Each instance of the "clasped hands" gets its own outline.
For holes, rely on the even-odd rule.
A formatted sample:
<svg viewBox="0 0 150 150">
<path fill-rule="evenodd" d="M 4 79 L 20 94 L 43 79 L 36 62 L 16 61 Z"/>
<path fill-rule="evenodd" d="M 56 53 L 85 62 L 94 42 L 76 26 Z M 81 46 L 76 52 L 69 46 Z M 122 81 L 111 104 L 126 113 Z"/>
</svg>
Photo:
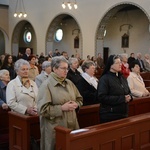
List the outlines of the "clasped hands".
<svg viewBox="0 0 150 150">
<path fill-rule="evenodd" d="M 33 116 L 37 115 L 37 108 L 33 107 L 28 107 L 26 111 L 26 113 Z"/>
<path fill-rule="evenodd" d="M 78 104 L 74 101 L 69 101 L 67 102 L 61 106 L 62 111 L 71 111 L 75 110 L 78 106 Z"/>
</svg>

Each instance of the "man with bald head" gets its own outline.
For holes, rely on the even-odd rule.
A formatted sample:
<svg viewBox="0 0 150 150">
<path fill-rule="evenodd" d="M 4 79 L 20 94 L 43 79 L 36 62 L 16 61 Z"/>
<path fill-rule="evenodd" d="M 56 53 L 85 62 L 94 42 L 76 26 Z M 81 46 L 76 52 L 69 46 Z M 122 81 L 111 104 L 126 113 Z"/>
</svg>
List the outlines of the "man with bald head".
<svg viewBox="0 0 150 150">
<path fill-rule="evenodd" d="M 25 54 L 23 55 L 23 59 L 28 61 L 28 59 L 31 54 L 31 49 L 30 48 L 26 48 Z"/>
</svg>

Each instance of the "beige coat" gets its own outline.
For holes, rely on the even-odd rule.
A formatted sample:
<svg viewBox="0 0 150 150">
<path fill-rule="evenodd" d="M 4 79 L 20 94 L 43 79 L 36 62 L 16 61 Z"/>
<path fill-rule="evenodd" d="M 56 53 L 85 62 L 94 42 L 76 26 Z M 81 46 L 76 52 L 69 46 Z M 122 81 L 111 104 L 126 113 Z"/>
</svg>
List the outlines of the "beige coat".
<svg viewBox="0 0 150 150">
<path fill-rule="evenodd" d="M 61 110 L 61 105 L 62 105 L 66 102 L 72 100 L 77 102 L 79 106 L 79 108 L 82 104 L 82 98 L 80 94 L 75 86 L 70 80 L 66 79 L 66 84 L 64 88 L 62 85 L 61 85 L 50 75 L 47 80 L 46 79 L 42 85 L 41 85 L 39 89 L 38 100 L 38 110 L 40 117 L 41 140 L 41 150 L 54 150 L 55 144 L 55 132 L 54 127 L 59 126 L 57 125 L 62 126 L 72 129 L 72 130 L 77 129 L 79 128 L 77 119 L 75 111 L 65 111 L 65 112 Z"/>
<path fill-rule="evenodd" d="M 127 79 L 129 87 L 130 87 L 131 93 L 132 93 L 134 97 L 142 97 L 143 93 L 148 92 L 148 91 L 145 87 L 145 85 L 143 81 L 142 76 L 140 80 L 137 75 L 135 73 L 131 72 L 130 73 L 130 74 Z"/>
</svg>

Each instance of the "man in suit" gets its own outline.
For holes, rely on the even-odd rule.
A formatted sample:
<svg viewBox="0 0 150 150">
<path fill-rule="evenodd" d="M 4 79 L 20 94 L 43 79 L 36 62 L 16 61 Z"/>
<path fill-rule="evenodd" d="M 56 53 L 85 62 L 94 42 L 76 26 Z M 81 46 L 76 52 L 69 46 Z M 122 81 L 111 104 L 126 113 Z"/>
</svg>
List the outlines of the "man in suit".
<svg viewBox="0 0 150 150">
<path fill-rule="evenodd" d="M 31 54 L 31 49 L 30 48 L 26 48 L 25 54 L 24 54 L 22 58 L 23 58 L 23 59 L 28 61 L 28 59 Z"/>
<path fill-rule="evenodd" d="M 46 80 L 51 72 L 51 62 L 47 61 L 44 61 L 42 64 L 42 69 L 41 73 L 37 76 L 36 75 L 35 81 L 38 87 L 39 88 L 43 81 Z"/>
<path fill-rule="evenodd" d="M 140 67 L 140 72 L 146 71 L 143 60 L 141 59 L 142 57 L 141 53 L 137 53 L 137 59 L 136 59 Z"/>
</svg>

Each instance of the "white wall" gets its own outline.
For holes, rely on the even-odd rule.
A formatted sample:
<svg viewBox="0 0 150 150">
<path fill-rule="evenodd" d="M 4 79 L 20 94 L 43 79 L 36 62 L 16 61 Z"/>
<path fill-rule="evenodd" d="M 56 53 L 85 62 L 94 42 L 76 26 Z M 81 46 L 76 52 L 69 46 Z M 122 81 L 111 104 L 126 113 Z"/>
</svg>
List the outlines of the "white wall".
<svg viewBox="0 0 150 150">
<path fill-rule="evenodd" d="M 95 55 L 95 41 L 96 31 L 99 24 L 106 12 L 112 8 L 124 2 L 125 4 L 124 0 L 114 0 L 116 1 L 108 0 L 110 1 L 102 0 L 81 0 L 83 1 L 77 0 L 77 1 L 79 8 L 76 10 L 63 10 L 61 7 L 61 2 L 63 1 L 49 0 L 38 0 L 26 1 L 24 0 L 26 12 L 27 12 L 28 16 L 26 20 L 30 22 L 32 25 L 35 31 L 35 33 L 37 37 L 37 53 L 39 53 L 46 48 L 46 44 L 45 39 L 47 31 L 48 28 L 53 19 L 57 16 L 64 13 L 69 14 L 75 18 L 79 24 L 82 33 L 83 43 L 82 52 L 83 50 L 83 58 L 86 58 L 87 54 L 92 55 L 90 56 Z M 149 48 L 149 36 L 147 33 L 144 38 L 143 35 L 147 30 L 148 26 L 148 21 L 144 15 L 140 16 L 140 17 L 142 21 L 140 22 L 139 23 L 139 27 L 136 28 L 134 27 L 131 35 L 130 50 L 126 50 L 129 51 L 138 50 L 143 50 L 142 53 L 146 53 Z M 117 53 L 123 52 L 120 46 L 120 42 L 119 40 L 121 35 L 118 30 L 112 22 L 112 26 L 114 27 L 114 31 L 118 31 L 115 33 L 112 29 L 111 33 L 114 33 L 115 36 L 115 37 L 109 34 L 109 33 L 105 40 L 109 43 L 104 43 L 104 46 L 106 46 L 110 47 L 110 52 L 113 53 L 117 51 Z M 8 44 L 10 48 L 11 46 L 11 39 L 13 31 L 16 25 L 20 20 L 20 19 L 12 17 L 15 10 L 16 1 L 14 0 L 10 0 L 9 11 L 9 42 Z M 139 6 L 148 14 L 150 14 L 150 1 L 148 0 L 140 1 L 142 0 L 130 0 L 126 3 L 133 3 Z M 135 32 L 139 31 L 140 24 L 143 27 L 138 34 L 140 35 L 136 37 L 134 37 L 134 32 Z M 108 31 L 111 29 L 108 25 Z M 136 41 L 140 40 L 140 45 L 139 42 Z M 67 46 L 64 48 L 67 49 Z"/>
<path fill-rule="evenodd" d="M 132 24 L 133 27 L 129 30 L 130 35 L 129 36 L 129 48 L 124 48 L 124 49 L 121 46 L 121 38 L 126 32 L 126 30 L 122 31 L 118 30 L 120 29 L 120 25 L 125 24 L 125 23 L 122 17 L 124 16 L 123 12 L 119 14 L 116 15 L 116 19 L 112 18 L 107 28 L 107 34 L 104 40 L 104 46 L 110 48 L 110 54 L 118 53 L 116 54 L 124 53 L 124 50 L 125 49 L 127 54 L 129 54 L 132 52 L 136 53 L 138 52 L 147 53 L 150 47 L 150 41 L 149 24 L 148 19 L 144 13 L 140 10 L 133 10 L 128 12 L 129 19 L 127 22 L 128 24 Z"/>
</svg>

